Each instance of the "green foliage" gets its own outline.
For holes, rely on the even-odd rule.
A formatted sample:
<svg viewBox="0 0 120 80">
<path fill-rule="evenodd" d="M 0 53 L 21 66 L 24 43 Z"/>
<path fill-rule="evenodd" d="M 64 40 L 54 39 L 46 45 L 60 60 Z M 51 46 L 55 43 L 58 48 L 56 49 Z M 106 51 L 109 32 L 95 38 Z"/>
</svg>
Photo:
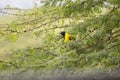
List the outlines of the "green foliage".
<svg viewBox="0 0 120 80">
<path fill-rule="evenodd" d="M 106 3 L 110 3 L 109 4 L 114 6 L 115 7 L 106 8 L 104 4 L 104 0 L 73 0 L 75 1 L 69 0 L 48 0 L 44 1 L 42 6 L 38 8 L 35 8 L 26 12 L 27 14 L 31 14 L 33 15 L 29 15 L 22 17 L 21 17 L 16 21 L 12 22 L 7 28 L 3 29 L 0 30 L 0 34 L 2 34 L 6 31 L 9 35 L 7 35 L 8 39 L 15 41 L 18 37 L 18 36 L 23 34 L 27 32 L 35 31 L 34 33 L 36 37 L 41 38 L 41 44 L 37 48 L 31 47 L 19 50 L 13 51 L 9 60 L 9 66 L 7 66 L 7 68 L 12 70 L 21 68 L 34 69 L 63 69 L 65 68 L 70 69 L 81 68 L 85 69 L 93 67 L 98 68 L 110 68 L 118 66 L 120 66 L 120 58 L 119 60 L 120 54 L 120 23 L 119 25 L 120 9 L 119 11 L 120 6 L 115 2 L 118 0 L 111 0 Z M 59 31 L 56 29 L 63 29 L 65 30 L 76 37 L 76 40 L 67 42 L 64 42 L 64 41 L 58 33 Z M 8 65 L 8 63 L 3 64 L 3 62 L 0 62 L 0 68 L 1 70 L 5 68 L 6 69 L 4 66 Z M 107 11 L 103 11 L 104 7 Z M 6 36 L 5 33 L 4 36 Z"/>
</svg>

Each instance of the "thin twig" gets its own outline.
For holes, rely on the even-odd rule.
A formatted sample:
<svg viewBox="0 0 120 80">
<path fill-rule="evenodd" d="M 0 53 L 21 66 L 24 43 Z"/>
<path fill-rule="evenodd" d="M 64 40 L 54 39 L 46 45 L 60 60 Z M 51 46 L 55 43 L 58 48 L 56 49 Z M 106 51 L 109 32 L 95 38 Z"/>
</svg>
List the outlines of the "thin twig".
<svg viewBox="0 0 120 80">
<path fill-rule="evenodd" d="M 19 67 L 17 65 L 11 62 L 5 61 L 0 60 L 1 63 L 6 63 L 14 66 L 15 67 Z"/>
<path fill-rule="evenodd" d="M 118 7 L 114 7 L 108 12 L 107 16 L 108 16 L 116 10 L 120 8 L 120 6 L 116 6 Z"/>
</svg>

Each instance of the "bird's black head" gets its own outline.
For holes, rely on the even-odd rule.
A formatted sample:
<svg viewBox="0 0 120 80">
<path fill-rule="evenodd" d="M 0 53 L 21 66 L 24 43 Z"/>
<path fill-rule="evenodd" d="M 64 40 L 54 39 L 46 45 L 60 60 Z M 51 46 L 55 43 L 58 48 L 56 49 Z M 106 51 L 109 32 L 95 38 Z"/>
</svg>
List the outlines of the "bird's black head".
<svg viewBox="0 0 120 80">
<path fill-rule="evenodd" d="M 65 34 L 65 31 L 63 31 L 61 32 L 60 33 L 64 38 Z"/>
</svg>

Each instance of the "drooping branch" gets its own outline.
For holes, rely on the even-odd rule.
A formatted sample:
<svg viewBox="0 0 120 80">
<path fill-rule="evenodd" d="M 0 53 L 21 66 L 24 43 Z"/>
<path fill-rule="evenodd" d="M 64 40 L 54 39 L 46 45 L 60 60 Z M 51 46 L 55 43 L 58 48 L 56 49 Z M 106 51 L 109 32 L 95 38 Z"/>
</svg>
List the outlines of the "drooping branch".
<svg viewBox="0 0 120 80">
<path fill-rule="evenodd" d="M 0 64 L 1 63 L 9 64 L 15 67 L 18 67 L 17 64 L 13 63 L 13 62 L 0 60 Z"/>
<path fill-rule="evenodd" d="M 44 23 L 32 28 L 30 28 L 26 30 L 21 31 L 19 32 L 15 30 L 3 30 L 5 31 L 14 33 L 21 34 L 28 32 L 33 31 L 42 27 L 46 25 L 56 21 L 62 18 L 60 17 L 57 18 Z"/>
</svg>

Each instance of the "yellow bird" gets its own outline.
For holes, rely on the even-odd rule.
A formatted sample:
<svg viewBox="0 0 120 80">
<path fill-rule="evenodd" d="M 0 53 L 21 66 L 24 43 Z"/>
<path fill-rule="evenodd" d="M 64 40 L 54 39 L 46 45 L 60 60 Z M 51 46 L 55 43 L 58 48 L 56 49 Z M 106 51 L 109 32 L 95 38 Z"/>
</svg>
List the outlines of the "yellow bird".
<svg viewBox="0 0 120 80">
<path fill-rule="evenodd" d="M 60 32 L 60 33 L 64 38 L 64 42 L 68 42 L 70 40 L 75 40 L 75 37 L 64 31 Z"/>
</svg>

